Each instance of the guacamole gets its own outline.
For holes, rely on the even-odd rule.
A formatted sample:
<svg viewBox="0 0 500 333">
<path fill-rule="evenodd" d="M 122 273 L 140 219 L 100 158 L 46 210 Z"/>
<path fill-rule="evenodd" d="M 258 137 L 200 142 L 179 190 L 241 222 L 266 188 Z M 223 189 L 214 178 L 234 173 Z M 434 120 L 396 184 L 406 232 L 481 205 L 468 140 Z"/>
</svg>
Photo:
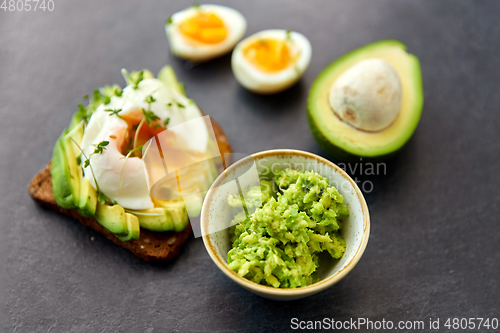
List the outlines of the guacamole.
<svg viewBox="0 0 500 333">
<path fill-rule="evenodd" d="M 335 259 L 341 258 L 346 250 L 346 244 L 340 233 L 342 226 L 342 219 L 350 214 L 342 196 L 335 187 L 329 185 L 328 179 L 314 172 L 304 172 L 291 169 L 275 170 L 273 180 L 261 180 L 261 186 L 252 187 L 246 192 L 244 206 L 257 208 L 255 212 L 230 229 L 232 248 L 228 253 L 228 266 L 239 275 L 257 283 L 278 288 L 293 288 L 306 286 L 319 281 L 316 271 L 319 264 L 318 253 L 326 250 Z M 229 196 L 228 203 L 234 207 L 241 205 L 241 196 Z M 246 216 L 239 216 L 239 221 Z"/>
</svg>

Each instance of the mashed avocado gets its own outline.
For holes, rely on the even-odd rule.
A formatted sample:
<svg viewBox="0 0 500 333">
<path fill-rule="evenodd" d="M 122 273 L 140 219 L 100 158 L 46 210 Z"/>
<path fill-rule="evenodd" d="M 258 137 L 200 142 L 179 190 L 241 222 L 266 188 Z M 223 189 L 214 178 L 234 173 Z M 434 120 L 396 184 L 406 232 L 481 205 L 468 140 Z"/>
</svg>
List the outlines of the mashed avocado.
<svg viewBox="0 0 500 333">
<path fill-rule="evenodd" d="M 342 257 L 346 249 L 346 244 L 339 232 L 342 227 L 341 220 L 350 214 L 342 196 L 335 187 L 330 186 L 327 179 L 314 172 L 303 172 L 292 169 L 274 171 L 274 183 L 262 179 L 260 190 L 258 186 L 250 188 L 247 193 L 245 204 L 247 208 L 259 205 L 255 212 L 230 229 L 232 248 L 228 253 L 228 266 L 239 275 L 260 284 L 284 288 L 293 288 L 306 286 L 318 281 L 316 270 L 319 264 L 318 253 L 328 251 L 333 258 L 338 259 Z M 229 204 L 234 207 L 241 205 L 241 198 L 230 196 L 228 200 Z"/>
</svg>

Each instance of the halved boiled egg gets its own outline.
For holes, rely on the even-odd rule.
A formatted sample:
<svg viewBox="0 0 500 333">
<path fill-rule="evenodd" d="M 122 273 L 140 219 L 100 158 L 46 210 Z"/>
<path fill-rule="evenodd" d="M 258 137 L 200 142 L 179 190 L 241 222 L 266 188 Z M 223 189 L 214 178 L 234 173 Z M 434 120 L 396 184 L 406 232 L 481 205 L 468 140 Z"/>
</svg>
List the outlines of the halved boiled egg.
<svg viewBox="0 0 500 333">
<path fill-rule="evenodd" d="M 246 31 L 247 23 L 245 19 L 241 13 L 231 8 L 218 5 L 196 5 L 174 14 L 167 20 L 166 27 L 166 32 L 170 42 L 171 52 L 177 57 L 193 61 L 206 61 L 218 57 L 231 51 L 244 35 Z"/>
<path fill-rule="evenodd" d="M 264 94 L 273 94 L 284 90 L 290 87 L 300 78 L 307 68 L 311 59 L 311 46 L 307 38 L 299 33 L 287 30 L 266 30 L 255 34 L 241 41 L 235 48 L 232 55 L 232 70 L 238 82 L 244 87 L 254 92 Z"/>
</svg>

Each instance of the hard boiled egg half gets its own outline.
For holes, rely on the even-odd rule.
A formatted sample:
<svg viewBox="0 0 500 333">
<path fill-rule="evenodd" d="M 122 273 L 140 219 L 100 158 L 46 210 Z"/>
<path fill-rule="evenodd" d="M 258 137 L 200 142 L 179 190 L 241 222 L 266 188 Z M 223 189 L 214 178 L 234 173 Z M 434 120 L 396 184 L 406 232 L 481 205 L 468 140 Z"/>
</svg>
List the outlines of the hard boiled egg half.
<svg viewBox="0 0 500 333">
<path fill-rule="evenodd" d="M 174 55 L 180 58 L 192 61 L 200 62 L 209 60 L 225 54 L 232 50 L 236 44 L 240 41 L 246 32 L 247 22 L 241 13 L 231 8 L 218 5 L 210 5 L 196 5 L 172 15 L 166 22 L 166 32 L 169 39 L 171 51 Z"/>
<path fill-rule="evenodd" d="M 311 58 L 311 45 L 307 38 L 301 34 L 297 32 L 286 30 L 266 30 L 257 33 L 241 41 L 235 48 L 232 55 L 232 70 L 238 82 L 244 87 L 253 92 L 264 94 L 271 94 L 280 92 L 292 86 L 303 74 L 309 65 Z"/>
</svg>

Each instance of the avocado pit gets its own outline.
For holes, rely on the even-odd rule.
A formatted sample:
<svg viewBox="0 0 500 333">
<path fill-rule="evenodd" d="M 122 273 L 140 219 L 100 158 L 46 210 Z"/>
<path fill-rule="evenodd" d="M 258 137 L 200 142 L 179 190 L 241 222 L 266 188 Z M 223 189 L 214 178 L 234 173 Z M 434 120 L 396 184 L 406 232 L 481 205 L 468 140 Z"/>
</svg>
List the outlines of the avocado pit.
<svg viewBox="0 0 500 333">
<path fill-rule="evenodd" d="M 382 59 L 376 58 L 370 58 L 361 61 L 349 68 L 337 78 L 330 88 L 329 97 L 330 106 L 337 117 L 344 122 L 360 130 L 372 132 L 378 132 L 390 126 L 396 119 L 401 109 L 402 93 L 402 88 L 399 76 L 395 68 L 388 62 Z"/>
</svg>

